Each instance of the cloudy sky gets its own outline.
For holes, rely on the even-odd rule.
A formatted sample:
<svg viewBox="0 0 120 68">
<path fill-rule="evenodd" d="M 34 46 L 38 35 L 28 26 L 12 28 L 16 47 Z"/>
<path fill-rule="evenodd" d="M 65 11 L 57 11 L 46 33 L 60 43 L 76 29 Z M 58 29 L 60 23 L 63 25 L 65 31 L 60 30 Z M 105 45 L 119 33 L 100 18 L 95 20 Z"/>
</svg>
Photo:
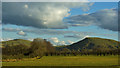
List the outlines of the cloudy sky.
<svg viewBox="0 0 120 68">
<path fill-rule="evenodd" d="M 118 3 L 116 2 L 74 2 L 68 2 L 70 3 L 64 2 L 58 2 L 54 3 L 50 2 L 51 3 L 45 2 L 3 2 L 2 5 L 2 36 L 1 40 L 21 39 L 33 40 L 35 38 L 42 38 L 47 39 L 47 40 L 52 42 L 55 45 L 60 45 L 71 44 L 78 41 L 83 39 L 86 37 L 98 37 L 111 39 L 118 40 L 118 21 L 117 17 L 118 13 L 117 14 L 118 8 Z"/>
</svg>

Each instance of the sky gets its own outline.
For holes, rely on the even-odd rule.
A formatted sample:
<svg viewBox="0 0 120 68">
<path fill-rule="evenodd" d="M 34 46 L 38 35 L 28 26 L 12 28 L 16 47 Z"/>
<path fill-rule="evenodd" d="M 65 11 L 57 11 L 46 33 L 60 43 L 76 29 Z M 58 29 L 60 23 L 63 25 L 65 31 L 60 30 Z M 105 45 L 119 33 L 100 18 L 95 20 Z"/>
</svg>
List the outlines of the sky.
<svg viewBox="0 0 120 68">
<path fill-rule="evenodd" d="M 109 39 L 118 40 L 118 17 L 117 19 L 118 12 L 117 14 L 118 3 L 116 2 L 80 2 L 74 3 L 76 2 L 63 3 L 65 2 L 59 3 L 60 2 L 56 3 L 40 2 L 21 2 L 23 3 L 17 2 L 3 2 L 2 5 L 2 38 L 0 39 L 1 41 L 5 41 L 15 39 L 22 39 L 31 40 L 31 41 L 35 38 L 41 38 L 46 39 L 49 41 L 54 45 L 66 45 L 71 44 L 75 42 L 79 41 L 87 37 L 96 37 L 105 38 Z"/>
</svg>

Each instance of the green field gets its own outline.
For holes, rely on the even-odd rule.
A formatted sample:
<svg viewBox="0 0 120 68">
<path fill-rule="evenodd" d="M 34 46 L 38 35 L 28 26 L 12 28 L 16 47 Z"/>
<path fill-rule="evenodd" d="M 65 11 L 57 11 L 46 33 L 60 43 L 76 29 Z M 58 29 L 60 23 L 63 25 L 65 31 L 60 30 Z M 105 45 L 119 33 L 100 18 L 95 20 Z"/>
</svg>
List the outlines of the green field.
<svg viewBox="0 0 120 68">
<path fill-rule="evenodd" d="M 3 62 L 2 65 L 5 66 L 113 66 L 118 65 L 118 56 L 45 56 L 40 59 L 36 59 L 34 60 L 29 59 L 20 61 L 12 62 Z"/>
<path fill-rule="evenodd" d="M 118 65 L 118 56 L 45 56 L 40 59 L 31 60 L 29 59 L 20 61 L 12 62 L 3 62 L 2 65 L 5 66 L 114 66 Z"/>
</svg>

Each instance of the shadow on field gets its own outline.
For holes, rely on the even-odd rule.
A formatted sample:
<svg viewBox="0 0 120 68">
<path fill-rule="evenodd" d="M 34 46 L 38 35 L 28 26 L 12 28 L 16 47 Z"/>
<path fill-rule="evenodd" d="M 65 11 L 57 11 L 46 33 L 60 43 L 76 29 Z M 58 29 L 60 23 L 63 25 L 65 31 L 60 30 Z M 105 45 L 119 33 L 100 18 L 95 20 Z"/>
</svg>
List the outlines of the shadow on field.
<svg viewBox="0 0 120 68">
<path fill-rule="evenodd" d="M 4 66 L 1 68 L 119 68 L 119 66 Z"/>
</svg>

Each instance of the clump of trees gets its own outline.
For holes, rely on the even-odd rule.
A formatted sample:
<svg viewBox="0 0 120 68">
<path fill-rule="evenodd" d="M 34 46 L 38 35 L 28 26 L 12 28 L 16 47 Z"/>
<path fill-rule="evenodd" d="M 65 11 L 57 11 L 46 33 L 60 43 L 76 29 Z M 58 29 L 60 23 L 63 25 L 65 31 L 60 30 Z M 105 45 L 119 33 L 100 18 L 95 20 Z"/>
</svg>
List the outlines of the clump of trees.
<svg viewBox="0 0 120 68">
<path fill-rule="evenodd" d="M 28 54 L 32 57 L 35 57 L 39 56 L 40 58 L 46 54 L 52 53 L 56 50 L 55 49 L 50 42 L 47 41 L 42 39 L 36 38 L 38 39 L 34 39 L 33 43 L 32 41 L 32 45 L 29 49 L 29 50 Z"/>
<path fill-rule="evenodd" d="M 10 58 L 8 59 L 13 58 L 20 59 L 26 57 L 32 57 L 30 58 L 35 57 L 36 57 L 40 58 L 46 54 L 49 54 L 54 52 L 55 50 L 55 49 L 50 42 L 49 42 L 44 39 L 36 38 L 38 39 L 34 39 L 33 42 L 32 42 L 30 47 L 27 46 L 23 44 L 16 45 L 14 46 L 4 45 L 4 47 L 2 49 L 2 54 L 3 54 L 2 58 L 5 59 L 7 59 Z"/>
</svg>

